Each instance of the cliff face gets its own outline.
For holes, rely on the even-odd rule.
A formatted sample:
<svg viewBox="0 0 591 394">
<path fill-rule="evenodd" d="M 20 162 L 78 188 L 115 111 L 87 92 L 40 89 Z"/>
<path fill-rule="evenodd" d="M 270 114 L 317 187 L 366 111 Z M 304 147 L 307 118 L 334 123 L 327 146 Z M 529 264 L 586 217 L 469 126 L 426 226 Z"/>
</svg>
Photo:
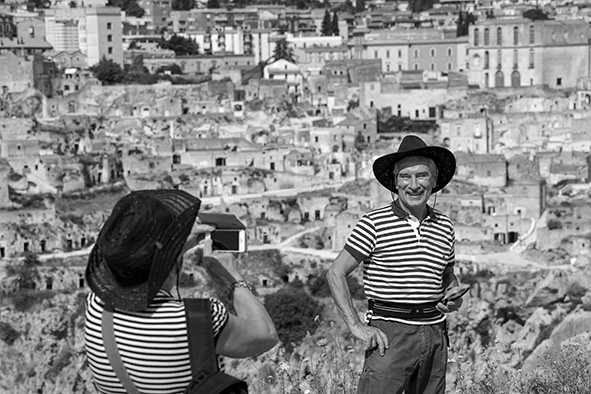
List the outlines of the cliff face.
<svg viewBox="0 0 591 394">
<path fill-rule="evenodd" d="M 0 392 L 17 394 L 42 393 L 94 393 L 84 354 L 83 326 L 84 322 L 84 294 L 80 292 L 75 294 L 63 294 L 55 295 L 50 298 L 44 298 L 45 293 L 23 294 L 24 299 L 18 297 L 12 300 L 18 305 L 30 302 L 32 297 L 38 297 L 39 301 L 36 305 L 26 312 L 17 311 L 14 306 L 1 306 L 0 313 L 0 352 L 3 356 L 0 362 L 0 375 L 4 377 L 0 382 Z"/>
<path fill-rule="evenodd" d="M 487 362 L 483 349 L 494 348 L 507 367 L 532 370 L 545 361 L 556 347 L 576 337 L 581 339 L 591 326 L 591 276 L 589 272 L 575 269 L 567 271 L 490 272 L 474 275 L 465 275 L 461 281 L 472 284 L 472 291 L 459 312 L 449 316 L 450 336 L 450 360 L 462 359 L 472 364 L 476 371 Z M 84 354 L 84 290 L 68 294 L 41 292 L 4 296 L 0 308 L 0 374 L 0 393 L 43 393 L 95 393 Z M 324 312 L 331 321 L 337 314 L 333 309 Z M 195 296 L 201 295 L 195 288 L 182 291 Z M 337 325 L 343 325 L 337 317 Z"/>
</svg>

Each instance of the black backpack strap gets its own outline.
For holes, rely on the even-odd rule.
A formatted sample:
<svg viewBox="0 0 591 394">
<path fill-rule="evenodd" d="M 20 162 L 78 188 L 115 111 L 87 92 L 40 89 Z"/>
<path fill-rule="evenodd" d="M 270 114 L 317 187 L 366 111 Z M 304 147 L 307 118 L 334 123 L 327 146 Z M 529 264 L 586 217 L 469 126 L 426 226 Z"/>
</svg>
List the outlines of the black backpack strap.
<svg viewBox="0 0 591 394">
<path fill-rule="evenodd" d="M 101 327 L 104 345 L 106 354 L 113 369 L 128 394 L 139 394 L 139 392 L 128 373 L 121 358 L 117 345 L 114 332 L 114 328 L 113 309 L 105 305 L 102 315 Z"/>
<path fill-rule="evenodd" d="M 210 303 L 209 299 L 184 299 L 187 327 L 190 360 L 193 379 L 199 380 L 203 377 L 211 375 L 218 371 L 218 367 L 213 334 L 211 311 Z"/>
</svg>

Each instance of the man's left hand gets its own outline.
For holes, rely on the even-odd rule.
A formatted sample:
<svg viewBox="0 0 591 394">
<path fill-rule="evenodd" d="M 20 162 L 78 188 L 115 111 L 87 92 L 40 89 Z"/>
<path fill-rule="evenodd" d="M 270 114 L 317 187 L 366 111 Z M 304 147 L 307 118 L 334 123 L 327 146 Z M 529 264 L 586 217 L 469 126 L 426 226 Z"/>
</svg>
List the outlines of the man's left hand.
<svg viewBox="0 0 591 394">
<path fill-rule="evenodd" d="M 462 298 L 458 298 L 458 299 L 452 301 L 448 301 L 444 304 L 443 302 L 439 302 L 436 306 L 436 309 L 443 313 L 450 313 L 458 310 L 461 306 L 463 302 Z"/>
</svg>

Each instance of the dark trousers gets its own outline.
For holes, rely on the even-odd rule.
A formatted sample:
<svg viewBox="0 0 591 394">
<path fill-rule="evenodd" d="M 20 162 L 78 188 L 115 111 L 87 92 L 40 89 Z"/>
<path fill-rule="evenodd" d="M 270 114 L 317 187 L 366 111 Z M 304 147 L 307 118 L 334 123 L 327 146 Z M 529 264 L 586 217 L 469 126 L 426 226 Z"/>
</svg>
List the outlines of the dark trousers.
<svg viewBox="0 0 591 394">
<path fill-rule="evenodd" d="M 430 394 L 445 394 L 447 356 L 447 342 L 445 330 L 445 322 L 432 325 L 412 325 L 373 319 L 369 325 L 379 328 L 386 334 L 389 340 L 389 347 L 382 357 L 377 348 L 366 352 L 364 365 L 359 382 L 357 394 Z"/>
</svg>

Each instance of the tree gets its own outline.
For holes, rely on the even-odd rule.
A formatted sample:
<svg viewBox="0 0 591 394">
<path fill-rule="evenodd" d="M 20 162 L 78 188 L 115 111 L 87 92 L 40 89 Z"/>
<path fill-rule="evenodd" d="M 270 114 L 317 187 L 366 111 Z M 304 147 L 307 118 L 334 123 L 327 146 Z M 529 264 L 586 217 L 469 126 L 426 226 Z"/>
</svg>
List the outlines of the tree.
<svg viewBox="0 0 591 394">
<path fill-rule="evenodd" d="M 49 0 L 32 0 L 34 1 L 28 3 L 27 8 L 29 11 L 33 11 L 36 9 L 46 9 L 51 8 L 51 1 Z"/>
<path fill-rule="evenodd" d="M 525 11 L 522 16 L 533 21 L 538 20 L 548 20 L 549 18 L 547 13 L 542 10 L 538 8 L 533 8 L 535 9 L 530 9 Z"/>
<path fill-rule="evenodd" d="M 172 10 L 190 10 L 194 8 L 196 8 L 195 0 L 173 0 L 171 6 Z"/>
<path fill-rule="evenodd" d="M 277 41 L 274 48 L 273 57 L 275 61 L 282 59 L 287 60 L 291 62 L 295 62 L 293 53 L 293 49 L 288 44 L 286 39 L 283 38 Z"/>
<path fill-rule="evenodd" d="M 121 8 L 121 10 L 125 11 L 126 15 L 140 18 L 145 15 L 145 10 L 137 4 L 137 0 L 109 0 L 108 5 L 110 5 Z"/>
<path fill-rule="evenodd" d="M 466 13 L 460 12 L 458 18 L 457 25 L 456 36 L 459 37 L 465 36 L 469 34 L 469 26 L 474 24 L 477 18 L 471 13 Z"/>
<path fill-rule="evenodd" d="M 331 294 L 326 277 L 326 271 L 322 271 L 320 274 L 311 278 L 310 279 L 307 284 L 309 291 L 312 296 L 322 298 L 331 296 Z M 352 276 L 347 276 L 346 281 L 353 299 L 359 300 L 363 300 L 365 297 L 363 286 L 359 284 L 358 280 Z"/>
<path fill-rule="evenodd" d="M 104 55 L 99 63 L 89 68 L 90 71 L 94 74 L 96 78 L 100 80 L 103 85 L 111 85 L 119 83 L 124 79 L 124 73 L 120 65 L 116 63 L 111 59 L 107 59 Z"/>
<path fill-rule="evenodd" d="M 285 348 L 288 352 L 293 349 L 293 345 L 297 345 L 306 336 L 307 332 L 314 333 L 316 326 L 314 318 L 322 312 L 322 305 L 312 297 L 304 290 L 300 288 L 290 287 L 280 289 L 276 293 L 265 295 L 264 302 L 265 307 L 272 319 L 277 331 L 280 340 Z"/>
<path fill-rule="evenodd" d="M 358 131 L 358 132 L 354 140 L 354 146 L 356 150 L 356 151 L 361 152 L 367 149 L 368 145 L 361 131 Z"/>
<path fill-rule="evenodd" d="M 195 55 L 199 54 L 199 46 L 197 42 L 193 39 L 180 36 L 173 34 L 168 41 L 162 37 L 159 42 L 159 46 L 163 49 L 169 49 L 174 51 L 177 56 L 182 56 Z"/>
<path fill-rule="evenodd" d="M 332 34 L 332 21 L 328 9 L 326 9 L 325 12 L 321 27 L 321 35 L 324 36 L 331 36 Z"/>
<path fill-rule="evenodd" d="M 333 15 L 331 23 L 331 34 L 334 36 L 339 36 L 340 32 L 339 31 L 339 24 L 337 12 L 335 11 L 333 14 Z"/>
<path fill-rule="evenodd" d="M 209 8 L 220 8 L 219 0 L 208 0 L 207 3 L 206 7 Z"/>
<path fill-rule="evenodd" d="M 438 0 L 411 0 L 410 8 L 413 13 L 419 13 L 426 10 L 431 9 L 433 6 L 437 1 Z"/>
<path fill-rule="evenodd" d="M 357 0 L 355 4 L 355 11 L 358 12 L 364 12 L 365 10 L 365 0 Z"/>
<path fill-rule="evenodd" d="M 157 74 L 161 74 L 167 73 L 175 75 L 179 75 L 184 73 L 182 69 L 178 64 L 174 63 L 173 64 L 162 66 L 158 68 L 155 72 Z"/>
<path fill-rule="evenodd" d="M 40 278 L 38 267 L 40 263 L 37 257 L 34 253 L 26 252 L 24 261 L 17 265 L 11 265 L 7 266 L 7 272 L 9 276 L 16 276 L 16 284 L 19 289 L 36 289 L 36 283 Z"/>
</svg>

